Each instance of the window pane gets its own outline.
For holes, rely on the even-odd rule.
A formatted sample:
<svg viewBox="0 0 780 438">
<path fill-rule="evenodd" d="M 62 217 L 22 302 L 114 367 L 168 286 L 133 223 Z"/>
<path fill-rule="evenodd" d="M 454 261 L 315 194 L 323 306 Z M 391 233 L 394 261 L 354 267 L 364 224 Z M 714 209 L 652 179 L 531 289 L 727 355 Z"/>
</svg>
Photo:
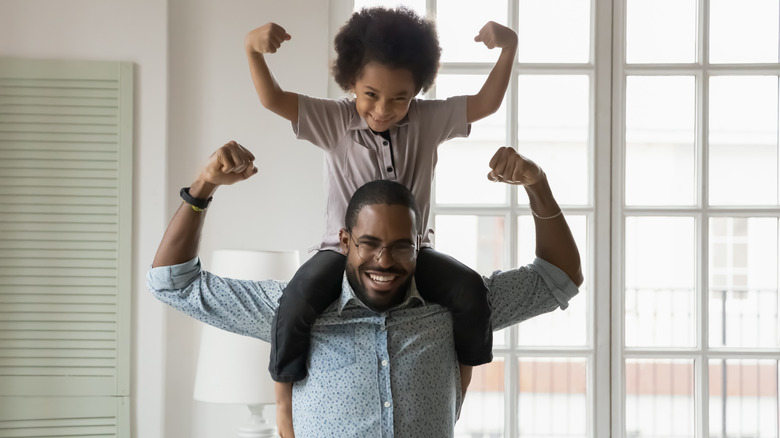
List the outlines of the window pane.
<svg viewBox="0 0 780 438">
<path fill-rule="evenodd" d="M 625 177 L 626 181 L 625 196 L 627 205 L 691 205 L 695 203 L 695 79 L 691 76 L 629 76 L 626 85 L 626 162 Z"/>
<path fill-rule="evenodd" d="M 696 60 L 697 16 L 696 0 L 628 0 L 626 15 L 626 63 L 691 63 Z"/>
<path fill-rule="evenodd" d="M 506 347 L 508 343 L 509 335 L 509 331 L 512 327 L 510 327 L 497 331 L 493 332 L 493 347 Z"/>
<path fill-rule="evenodd" d="M 778 360 L 736 360 L 714 359 L 709 361 L 709 436 L 713 438 L 746 437 L 757 437 L 778 438 Z"/>
<path fill-rule="evenodd" d="M 712 205 L 778 205 L 778 76 L 729 77 L 725 75 L 710 78 L 710 99 L 709 144 L 710 148 L 709 197 Z"/>
<path fill-rule="evenodd" d="M 496 145 L 460 140 L 453 140 L 439 147 L 439 164 L 436 171 L 436 179 L 435 200 L 436 204 L 507 204 L 508 184 L 497 184 L 487 179 L 487 175 L 490 169 L 488 163 L 497 149 Z"/>
<path fill-rule="evenodd" d="M 586 75 L 534 76 L 522 75 L 518 81 L 518 151 L 539 164 L 547 174 L 557 201 L 561 204 L 584 205 L 588 203 L 588 146 L 590 113 L 589 108 L 589 79 Z M 523 190 L 518 190 L 518 202 L 527 204 L 527 198 Z"/>
<path fill-rule="evenodd" d="M 436 98 L 443 99 L 460 95 L 470 95 L 478 93 L 481 88 L 487 79 L 487 75 L 463 74 L 443 74 L 438 76 L 436 83 Z M 472 124 L 472 128 L 468 138 L 470 140 L 488 141 L 496 143 L 496 149 L 499 146 L 505 146 L 507 137 L 506 130 L 506 101 L 504 100 L 498 110 L 493 114 Z"/>
<path fill-rule="evenodd" d="M 589 0 L 520 0 L 518 6 L 519 17 L 518 48 L 518 58 L 520 62 L 539 63 L 587 63 L 590 59 L 590 42 L 591 4 Z"/>
<path fill-rule="evenodd" d="M 503 25 L 507 25 L 507 12 L 508 8 L 506 0 L 482 0 L 478 2 L 472 1 L 467 2 L 459 1 L 437 1 L 437 18 L 436 23 L 442 48 L 442 62 L 495 62 L 499 55 L 501 50 L 497 48 L 489 49 L 481 42 L 475 42 L 474 38 L 488 21 L 494 21 Z"/>
<path fill-rule="evenodd" d="M 405 6 L 415 11 L 419 15 L 423 17 L 426 16 L 426 0 L 405 0 L 401 1 L 397 0 L 354 0 L 354 9 L 359 10 L 365 7 L 383 6 L 387 8 L 395 8 L 400 5 Z"/>
<path fill-rule="evenodd" d="M 587 397 L 587 360 L 578 358 L 530 358 L 518 360 L 518 405 L 517 416 L 519 423 L 518 428 L 520 437 L 587 437 Z"/>
<path fill-rule="evenodd" d="M 489 161 L 498 148 L 506 144 L 506 109 L 503 103 L 496 113 L 473 124 L 471 132 L 467 139 L 454 139 L 445 143 L 438 149 L 439 159 L 436 175 L 435 203 L 440 204 L 507 204 L 507 184 L 496 184 L 488 180 L 486 176 L 489 171 Z M 486 75 L 442 75 L 437 79 L 436 96 L 442 99 L 456 95 L 471 94 L 478 92 L 485 80 Z"/>
<path fill-rule="evenodd" d="M 521 346 L 585 346 L 588 342 L 587 338 L 586 311 L 588 292 L 584 284 L 578 294 L 570 301 L 569 306 L 565 311 L 558 311 L 540 315 L 523 322 L 518 327 L 518 341 Z M 518 217 L 518 265 L 523 266 L 535 259 L 535 231 L 532 217 L 527 215 Z M 580 251 L 583 272 L 588 272 L 587 261 L 586 216 L 566 216 L 567 221 Z"/>
<path fill-rule="evenodd" d="M 503 357 L 495 357 L 491 363 L 473 368 L 473 376 L 461 410 L 461 414 L 456 424 L 455 431 L 456 438 L 490 437 L 498 437 L 503 436 L 504 424 L 504 413 L 505 363 Z"/>
<path fill-rule="evenodd" d="M 778 61 L 778 19 L 779 13 L 777 0 L 710 0 L 710 63 L 762 63 Z"/>
<path fill-rule="evenodd" d="M 505 239 L 505 218 L 501 216 L 444 215 L 435 215 L 435 239 L 436 249 L 455 258 L 483 275 L 489 275 L 497 269 L 505 269 L 504 255 Z"/>
<path fill-rule="evenodd" d="M 720 217 L 710 219 L 709 248 L 710 298 L 709 302 L 710 346 L 780 348 L 780 305 L 778 301 L 778 218 L 726 218 Z"/>
<path fill-rule="evenodd" d="M 625 365 L 625 382 L 626 436 L 640 438 L 694 437 L 695 425 L 693 360 L 663 360 L 627 359 Z"/>
<path fill-rule="evenodd" d="M 627 217 L 625 230 L 626 279 L 625 302 L 625 342 L 628 347 L 666 346 L 666 347 L 695 345 L 696 319 L 694 300 L 695 271 L 694 230 L 693 218 L 663 217 Z"/>
</svg>

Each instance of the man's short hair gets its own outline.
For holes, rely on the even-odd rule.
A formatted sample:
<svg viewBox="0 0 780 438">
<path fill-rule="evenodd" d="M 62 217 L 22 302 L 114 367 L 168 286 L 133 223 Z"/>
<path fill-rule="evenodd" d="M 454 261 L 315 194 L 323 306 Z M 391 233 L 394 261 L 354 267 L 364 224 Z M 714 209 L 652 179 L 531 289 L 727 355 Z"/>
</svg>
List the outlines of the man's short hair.
<svg viewBox="0 0 780 438">
<path fill-rule="evenodd" d="M 414 196 L 408 188 L 401 184 L 393 181 L 385 180 L 377 180 L 366 183 L 355 192 L 351 198 L 346 211 L 345 220 L 345 224 L 346 230 L 351 232 L 356 224 L 359 213 L 365 206 L 381 204 L 396 205 L 402 205 L 412 210 L 415 216 L 415 225 L 419 228 L 421 217 L 420 212 L 415 200 Z"/>
</svg>

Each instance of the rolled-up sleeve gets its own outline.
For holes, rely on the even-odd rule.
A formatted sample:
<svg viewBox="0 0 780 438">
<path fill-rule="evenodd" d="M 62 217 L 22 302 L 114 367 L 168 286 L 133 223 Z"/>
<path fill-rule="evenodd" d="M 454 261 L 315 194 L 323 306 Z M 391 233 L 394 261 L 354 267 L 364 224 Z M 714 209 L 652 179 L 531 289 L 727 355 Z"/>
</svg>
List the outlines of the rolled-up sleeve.
<svg viewBox="0 0 780 438">
<path fill-rule="evenodd" d="M 491 322 L 494 330 L 499 330 L 533 317 L 559 309 L 567 309 L 570 300 L 580 291 L 563 271 L 545 260 L 537 258 L 533 263 L 516 269 L 505 271 L 498 271 L 485 279 L 489 289 L 489 296 L 492 308 Z"/>
<path fill-rule="evenodd" d="M 207 324 L 235 333 L 269 341 L 271 323 L 277 307 L 279 298 L 287 283 L 275 280 L 254 281 L 223 278 L 202 270 L 200 261 L 198 257 L 178 265 L 151 268 L 147 274 L 147 287 L 157 299 L 186 314 Z"/>
</svg>

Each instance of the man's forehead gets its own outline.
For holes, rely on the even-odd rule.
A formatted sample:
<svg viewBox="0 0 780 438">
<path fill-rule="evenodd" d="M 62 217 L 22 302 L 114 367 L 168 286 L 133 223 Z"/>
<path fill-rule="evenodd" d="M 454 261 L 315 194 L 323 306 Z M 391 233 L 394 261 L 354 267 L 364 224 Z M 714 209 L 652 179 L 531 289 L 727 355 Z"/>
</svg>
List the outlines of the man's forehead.
<svg viewBox="0 0 780 438">
<path fill-rule="evenodd" d="M 355 230 L 358 234 L 365 233 L 375 234 L 380 232 L 384 233 L 389 232 L 408 234 L 410 238 L 415 234 L 414 230 L 415 216 L 413 210 L 406 206 L 398 204 L 370 204 L 363 207 L 358 213 Z"/>
</svg>

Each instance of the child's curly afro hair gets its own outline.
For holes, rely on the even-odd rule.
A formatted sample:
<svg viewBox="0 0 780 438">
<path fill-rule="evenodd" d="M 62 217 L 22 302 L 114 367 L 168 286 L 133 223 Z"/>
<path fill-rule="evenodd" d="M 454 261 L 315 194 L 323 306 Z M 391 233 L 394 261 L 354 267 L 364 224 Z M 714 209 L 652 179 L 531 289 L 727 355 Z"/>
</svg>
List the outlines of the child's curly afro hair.
<svg viewBox="0 0 780 438">
<path fill-rule="evenodd" d="M 426 91 L 434 82 L 439 66 L 441 51 L 435 26 L 433 22 L 417 15 L 415 12 L 405 7 L 390 9 L 382 7 L 364 8 L 353 14 L 350 19 L 340 30 L 335 39 L 335 48 L 337 56 L 332 66 L 332 73 L 337 84 L 345 91 L 350 91 L 362 73 L 363 66 L 371 62 L 376 62 L 393 69 L 402 68 L 412 71 L 417 91 Z"/>
</svg>

